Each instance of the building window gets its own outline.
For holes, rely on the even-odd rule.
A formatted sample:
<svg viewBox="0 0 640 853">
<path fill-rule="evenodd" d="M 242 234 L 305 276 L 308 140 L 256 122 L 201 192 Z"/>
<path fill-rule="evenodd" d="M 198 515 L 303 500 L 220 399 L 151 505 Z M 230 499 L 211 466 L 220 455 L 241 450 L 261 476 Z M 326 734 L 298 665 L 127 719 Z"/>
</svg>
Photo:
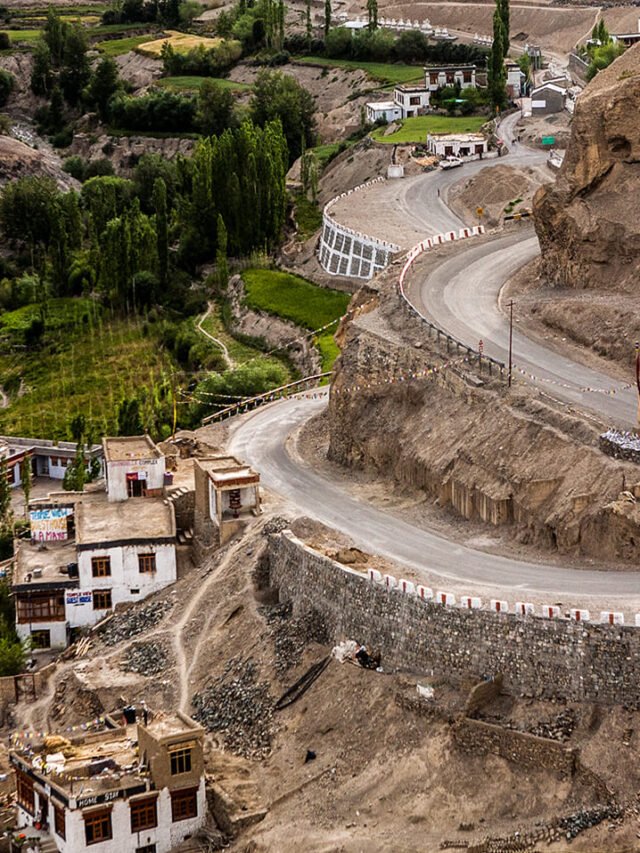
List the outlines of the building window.
<svg viewBox="0 0 640 853">
<path fill-rule="evenodd" d="M 171 792 L 172 817 L 172 821 L 176 822 L 192 818 L 197 816 L 197 788 L 183 789 Z"/>
<path fill-rule="evenodd" d="M 91 559 L 92 575 L 94 577 L 105 577 L 111 575 L 110 557 L 95 557 Z"/>
<path fill-rule="evenodd" d="M 111 809 L 103 809 L 101 810 L 83 814 L 85 826 L 85 840 L 87 845 L 95 844 L 112 838 Z"/>
<path fill-rule="evenodd" d="M 111 590 L 94 590 L 93 595 L 93 610 L 104 610 L 112 608 L 112 594 Z"/>
<path fill-rule="evenodd" d="M 130 802 L 131 833 L 133 833 L 153 828 L 157 826 L 157 797 L 154 796 Z"/>
<path fill-rule="evenodd" d="M 54 456 L 51 456 L 50 458 L 50 462 L 51 466 L 55 466 L 57 467 L 59 463 L 58 457 Z"/>
<path fill-rule="evenodd" d="M 10 485 L 14 484 L 16 480 L 16 466 L 12 466 L 6 469 L 6 474 L 7 480 Z"/>
<path fill-rule="evenodd" d="M 18 593 L 16 597 L 16 603 L 17 623 L 22 624 L 45 622 L 65 621 L 65 600 L 64 591 L 31 591 L 24 593 Z"/>
<path fill-rule="evenodd" d="M 139 569 L 140 573 L 156 573 L 156 554 L 138 554 Z"/>
<path fill-rule="evenodd" d="M 146 846 L 136 848 L 135 853 L 156 853 L 156 844 L 144 845 Z"/>
<path fill-rule="evenodd" d="M 55 833 L 65 840 L 66 837 L 66 829 L 65 812 L 63 807 L 53 804 L 54 812 L 54 823 Z"/>
<path fill-rule="evenodd" d="M 35 812 L 35 804 L 34 785 L 33 780 L 22 771 L 16 768 L 16 780 L 17 802 L 23 809 L 33 815 Z"/>
<path fill-rule="evenodd" d="M 192 763 L 191 758 L 192 752 L 191 748 L 187 748 L 183 749 L 176 749 L 170 753 L 171 767 L 171 775 L 175 775 L 190 772 L 192 768 Z"/>
<path fill-rule="evenodd" d="M 472 72 L 470 71 L 463 71 L 463 82 L 467 83 L 471 83 L 472 81 Z"/>
<path fill-rule="evenodd" d="M 421 101 L 421 100 L 419 96 L 412 96 L 414 97 L 410 97 L 409 101 L 410 105 L 420 105 Z"/>
</svg>

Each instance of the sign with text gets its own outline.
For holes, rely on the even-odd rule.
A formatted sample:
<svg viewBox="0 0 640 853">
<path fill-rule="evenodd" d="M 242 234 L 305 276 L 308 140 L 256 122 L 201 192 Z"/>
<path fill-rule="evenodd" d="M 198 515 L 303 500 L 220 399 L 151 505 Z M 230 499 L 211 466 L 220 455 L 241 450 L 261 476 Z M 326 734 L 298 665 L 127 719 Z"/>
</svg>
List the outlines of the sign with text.
<svg viewBox="0 0 640 853">
<path fill-rule="evenodd" d="M 35 541 L 62 541 L 68 539 L 67 526 L 67 517 L 73 514 L 73 507 L 51 507 L 53 508 L 34 509 L 30 510 L 30 518 L 31 538 Z"/>
<path fill-rule="evenodd" d="M 66 592 L 66 605 L 77 605 L 88 604 L 92 602 L 92 591 L 90 590 L 84 591 L 72 590 Z"/>
</svg>

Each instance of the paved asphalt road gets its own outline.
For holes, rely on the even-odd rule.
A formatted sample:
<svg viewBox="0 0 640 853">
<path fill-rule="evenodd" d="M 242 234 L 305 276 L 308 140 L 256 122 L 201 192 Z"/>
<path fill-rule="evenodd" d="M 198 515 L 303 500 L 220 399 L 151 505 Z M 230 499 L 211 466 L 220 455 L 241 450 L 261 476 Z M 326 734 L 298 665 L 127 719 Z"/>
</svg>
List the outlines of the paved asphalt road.
<svg viewBox="0 0 640 853">
<path fill-rule="evenodd" d="M 636 573 L 569 569 L 556 566 L 529 563 L 493 555 L 453 543 L 439 535 L 403 521 L 349 495 L 339 484 L 320 474 L 288 452 L 287 441 L 293 431 L 321 409 L 327 403 L 299 398 L 269 405 L 240 420 L 230 440 L 229 450 L 250 462 L 261 472 L 263 484 L 289 500 L 297 510 L 349 535 L 357 545 L 424 573 L 441 576 L 444 587 L 447 580 L 469 583 L 471 592 L 484 585 L 512 590 L 510 594 L 526 601 L 526 591 L 562 595 L 612 598 L 637 594 L 639 583 Z M 471 242 L 424 281 L 414 282 L 410 293 L 421 311 L 429 314 L 459 338 L 475 346 L 482 337 L 488 353 L 504 360 L 505 322 L 497 307 L 497 294 L 503 281 L 538 251 L 536 238 L 523 239 L 521 232 L 484 245 Z M 601 411 L 600 406 L 620 422 L 627 422 L 627 398 L 580 394 L 577 389 L 583 385 L 603 387 L 613 384 L 608 378 L 559 357 L 520 335 L 516 337 L 517 362 L 541 376 L 574 384 L 563 391 L 567 400 Z M 426 175 L 423 185 L 412 184 L 404 198 L 413 215 L 424 219 L 425 235 L 462 226 L 444 203 L 447 185 L 460 179 L 460 170 Z M 524 151 L 498 162 L 539 159 L 539 154 Z M 505 139 L 509 140 L 517 114 L 502 127 Z M 483 163 L 465 165 L 465 173 L 483 168 Z"/>
<path fill-rule="evenodd" d="M 359 547 L 410 567 L 418 573 L 429 573 L 441 576 L 444 589 L 448 579 L 470 583 L 469 594 L 484 586 L 503 588 L 520 600 L 526 600 L 526 591 L 551 594 L 554 602 L 558 595 L 605 596 L 609 602 L 614 596 L 629 596 L 638 593 L 639 581 L 635 573 L 569 569 L 525 562 L 493 555 L 451 542 L 439 535 L 405 522 L 349 495 L 340 485 L 319 474 L 290 454 L 287 448 L 287 439 L 292 432 L 326 405 L 326 401 L 293 398 L 261 408 L 239 421 L 229 444 L 229 451 L 251 463 L 260 471 L 263 485 L 288 499 L 300 514 L 312 517 L 350 536 Z"/>
<path fill-rule="evenodd" d="M 420 312 L 459 340 L 476 349 L 480 340 L 484 341 L 484 353 L 507 364 L 508 360 L 509 334 L 509 321 L 498 308 L 498 297 L 504 282 L 524 264 L 538 254 L 538 240 L 529 229 L 527 238 L 519 231 L 492 242 L 474 245 L 473 240 L 460 245 L 460 250 L 423 280 L 418 273 L 409 276 L 405 285 L 407 297 Z M 514 364 L 538 378 L 529 381 L 555 398 L 595 413 L 612 425 L 630 427 L 635 426 L 637 394 L 634 389 L 620 390 L 614 395 L 582 390 L 588 388 L 605 390 L 622 387 L 620 381 L 555 353 L 516 330 L 513 337 Z"/>
</svg>

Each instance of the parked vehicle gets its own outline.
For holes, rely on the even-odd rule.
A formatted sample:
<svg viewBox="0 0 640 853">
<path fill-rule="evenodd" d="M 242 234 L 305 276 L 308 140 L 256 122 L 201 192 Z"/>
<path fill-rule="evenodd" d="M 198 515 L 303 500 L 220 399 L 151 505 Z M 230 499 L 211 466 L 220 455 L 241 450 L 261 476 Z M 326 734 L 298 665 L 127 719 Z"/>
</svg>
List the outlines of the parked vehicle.
<svg viewBox="0 0 640 853">
<path fill-rule="evenodd" d="M 460 158 L 452 156 L 448 156 L 439 161 L 440 168 L 445 169 L 449 169 L 458 167 L 463 165 L 463 160 Z"/>
</svg>

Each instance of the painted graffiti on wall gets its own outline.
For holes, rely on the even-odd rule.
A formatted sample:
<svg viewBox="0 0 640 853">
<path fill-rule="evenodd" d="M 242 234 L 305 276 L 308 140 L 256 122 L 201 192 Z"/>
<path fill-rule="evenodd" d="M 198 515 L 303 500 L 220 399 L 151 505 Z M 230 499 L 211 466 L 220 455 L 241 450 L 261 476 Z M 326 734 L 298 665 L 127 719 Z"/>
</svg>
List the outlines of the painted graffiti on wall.
<svg viewBox="0 0 640 853">
<path fill-rule="evenodd" d="M 67 517 L 73 514 L 73 507 L 55 507 L 53 508 L 35 509 L 30 511 L 30 517 L 31 537 L 33 541 L 62 541 L 68 539 L 68 528 Z"/>
</svg>

